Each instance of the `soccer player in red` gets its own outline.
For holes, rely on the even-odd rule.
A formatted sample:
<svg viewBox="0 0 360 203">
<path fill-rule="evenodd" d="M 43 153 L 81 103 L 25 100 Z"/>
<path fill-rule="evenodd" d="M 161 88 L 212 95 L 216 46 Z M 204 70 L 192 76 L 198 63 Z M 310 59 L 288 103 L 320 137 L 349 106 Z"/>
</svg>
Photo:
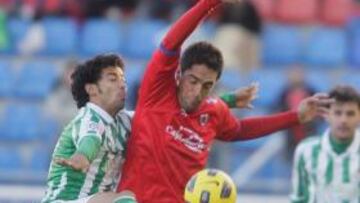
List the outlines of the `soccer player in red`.
<svg viewBox="0 0 360 203">
<path fill-rule="evenodd" d="M 147 68 L 139 93 L 139 99 L 132 125 L 133 130 L 129 140 L 126 158 L 118 191 L 126 189 L 134 192 L 140 203 L 183 203 L 183 193 L 186 182 L 195 173 L 205 167 L 211 146 L 214 140 L 232 141 L 252 139 L 311 120 L 319 113 L 326 110 L 320 104 L 328 102 L 326 96 L 318 95 L 305 99 L 301 104 L 298 111 L 291 111 L 269 116 L 241 120 L 232 115 L 226 104 L 216 97 L 210 97 L 209 94 L 222 73 L 223 60 L 220 52 L 210 44 L 205 42 L 196 43 L 187 48 L 180 57 L 180 48 L 184 41 L 192 32 L 204 17 L 224 1 L 235 2 L 235 0 L 200 0 L 197 4 L 181 17 L 174 25 L 161 43 L 160 48 L 156 50 Z"/>
</svg>

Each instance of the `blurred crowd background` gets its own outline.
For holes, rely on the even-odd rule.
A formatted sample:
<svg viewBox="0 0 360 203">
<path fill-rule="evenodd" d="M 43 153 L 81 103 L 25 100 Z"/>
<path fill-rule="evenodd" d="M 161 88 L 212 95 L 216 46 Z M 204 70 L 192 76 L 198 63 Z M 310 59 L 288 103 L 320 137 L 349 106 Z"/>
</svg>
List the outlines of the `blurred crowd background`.
<svg viewBox="0 0 360 203">
<path fill-rule="evenodd" d="M 129 89 L 127 104 L 128 109 L 134 109 L 136 102 L 136 93 L 147 61 L 172 22 L 196 1 L 192 0 L 0 0 L 0 184 L 44 185 L 51 154 L 60 131 L 77 111 L 69 90 L 71 73 L 78 62 L 100 53 L 115 52 L 124 57 L 126 62 L 126 75 Z M 217 93 L 234 90 L 255 81 L 260 83 L 260 97 L 255 101 L 255 110 L 233 110 L 241 117 L 267 114 L 288 109 L 296 109 L 300 99 L 319 91 L 327 91 L 337 84 L 350 84 L 360 90 L 360 1 L 352 0 L 244 0 L 237 5 L 227 5 L 212 14 L 186 43 L 201 40 L 211 41 L 220 48 L 224 55 L 226 67 L 217 88 Z M 216 143 L 209 166 L 223 169 L 234 177 L 240 191 L 249 192 L 287 194 L 289 189 L 292 157 L 293 149 L 299 141 L 308 136 L 315 136 L 324 126 L 321 120 L 310 125 L 295 128 L 271 137 L 228 145 L 224 148 L 223 143 Z"/>
</svg>

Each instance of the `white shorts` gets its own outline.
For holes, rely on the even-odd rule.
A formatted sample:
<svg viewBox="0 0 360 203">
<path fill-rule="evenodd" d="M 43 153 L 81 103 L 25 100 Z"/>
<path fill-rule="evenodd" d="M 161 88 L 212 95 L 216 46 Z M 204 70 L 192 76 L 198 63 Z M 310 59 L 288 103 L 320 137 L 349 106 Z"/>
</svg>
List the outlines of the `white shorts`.
<svg viewBox="0 0 360 203">
<path fill-rule="evenodd" d="M 91 195 L 90 196 L 75 200 L 68 200 L 70 201 L 62 200 L 57 200 L 52 203 L 88 203 L 88 202 L 94 195 L 95 194 Z"/>
</svg>

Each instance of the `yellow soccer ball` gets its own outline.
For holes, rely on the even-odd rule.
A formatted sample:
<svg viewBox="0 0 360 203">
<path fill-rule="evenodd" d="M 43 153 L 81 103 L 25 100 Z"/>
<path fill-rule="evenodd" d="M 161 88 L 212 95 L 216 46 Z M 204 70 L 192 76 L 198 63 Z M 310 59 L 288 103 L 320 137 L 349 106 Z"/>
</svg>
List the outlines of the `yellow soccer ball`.
<svg viewBox="0 0 360 203">
<path fill-rule="evenodd" d="M 220 170 L 214 169 L 205 169 L 193 175 L 186 185 L 184 196 L 186 203 L 236 203 L 237 190 L 235 185 L 231 178 L 224 172 Z"/>
</svg>

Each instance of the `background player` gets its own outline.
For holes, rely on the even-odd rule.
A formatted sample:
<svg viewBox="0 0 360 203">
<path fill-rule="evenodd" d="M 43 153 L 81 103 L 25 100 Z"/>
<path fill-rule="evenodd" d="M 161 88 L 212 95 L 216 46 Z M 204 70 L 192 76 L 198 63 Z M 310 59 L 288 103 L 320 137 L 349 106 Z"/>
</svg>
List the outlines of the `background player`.
<svg viewBox="0 0 360 203">
<path fill-rule="evenodd" d="M 360 123 L 360 95 L 355 89 L 349 86 L 338 86 L 330 91 L 329 96 L 335 99 L 335 103 L 330 105 L 327 120 L 329 125 L 329 129 L 325 131 L 321 137 L 317 137 L 309 138 L 301 142 L 297 147 L 294 160 L 292 183 L 293 181 L 293 189 L 291 197 L 292 202 L 296 203 L 329 202 L 342 202 L 353 203 L 360 202 L 360 131 L 356 129 Z"/>
</svg>

